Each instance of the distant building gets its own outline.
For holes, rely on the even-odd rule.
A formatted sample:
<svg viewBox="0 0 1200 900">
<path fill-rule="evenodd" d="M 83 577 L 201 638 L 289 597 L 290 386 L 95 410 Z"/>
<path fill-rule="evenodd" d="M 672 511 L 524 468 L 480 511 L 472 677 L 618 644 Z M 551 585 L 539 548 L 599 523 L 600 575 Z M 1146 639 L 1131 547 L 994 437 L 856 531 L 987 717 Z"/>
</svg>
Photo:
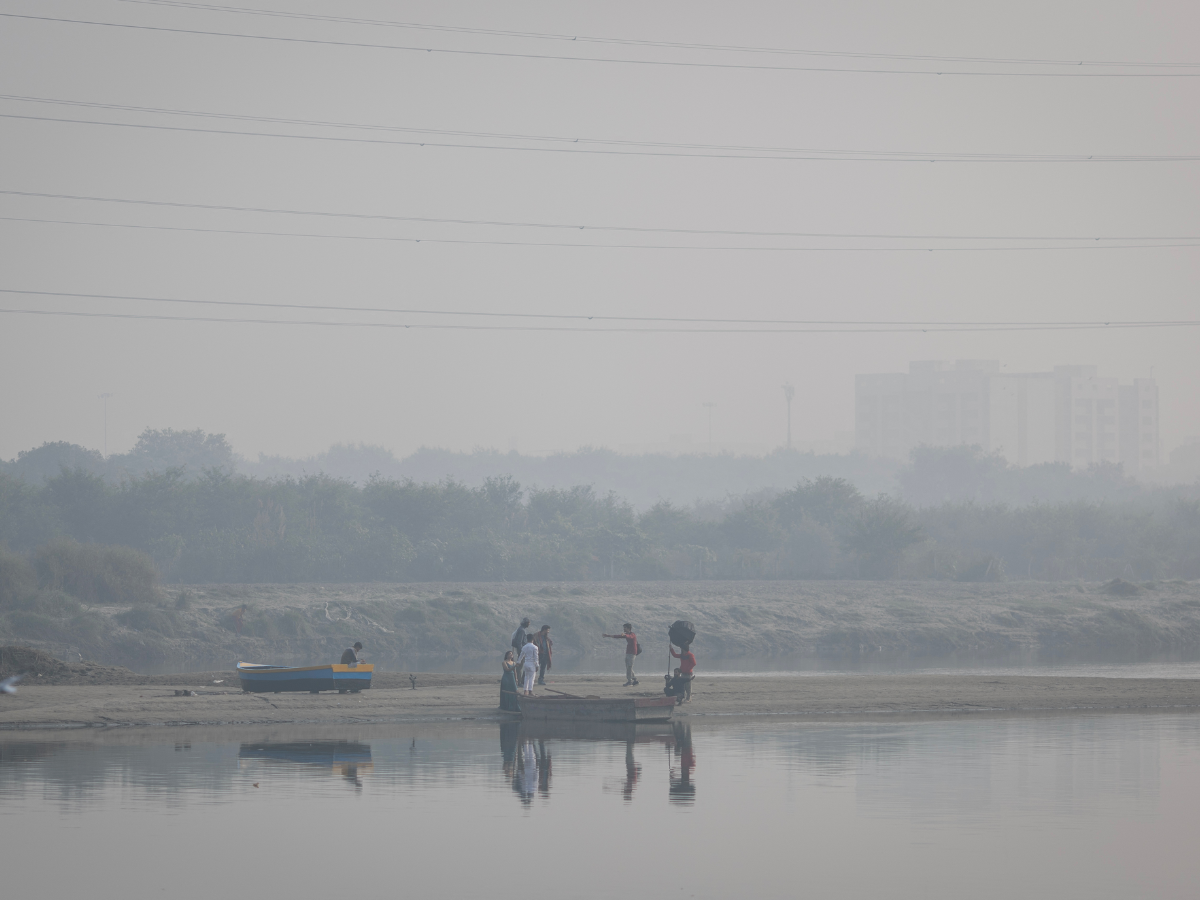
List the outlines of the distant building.
<svg viewBox="0 0 1200 900">
<path fill-rule="evenodd" d="M 1122 462 L 1129 473 L 1159 463 L 1158 394 L 1154 379 L 1137 379 L 1130 385 L 1119 385 L 1116 378 L 1100 378 L 1095 366 L 1057 366 L 1052 372 L 1002 373 L 997 360 L 962 360 L 954 362 L 930 361 L 912 362 L 907 373 L 856 375 L 856 449 L 869 455 L 902 459 L 916 446 L 976 445 L 1001 454 L 1011 463 L 1022 466 L 1058 461 L 1080 467 L 1099 462 Z"/>
</svg>

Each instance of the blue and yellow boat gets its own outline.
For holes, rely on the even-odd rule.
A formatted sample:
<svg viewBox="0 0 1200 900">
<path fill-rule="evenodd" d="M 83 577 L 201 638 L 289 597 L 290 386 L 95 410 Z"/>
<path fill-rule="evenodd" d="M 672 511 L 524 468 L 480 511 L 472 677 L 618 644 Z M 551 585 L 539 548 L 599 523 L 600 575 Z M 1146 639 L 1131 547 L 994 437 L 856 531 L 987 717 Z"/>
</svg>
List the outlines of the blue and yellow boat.
<svg viewBox="0 0 1200 900">
<path fill-rule="evenodd" d="M 237 669 L 242 690 L 249 692 L 304 692 L 317 693 L 321 691 L 357 692 L 370 688 L 374 664 L 330 664 L 302 667 L 286 667 L 238 662 Z"/>
</svg>

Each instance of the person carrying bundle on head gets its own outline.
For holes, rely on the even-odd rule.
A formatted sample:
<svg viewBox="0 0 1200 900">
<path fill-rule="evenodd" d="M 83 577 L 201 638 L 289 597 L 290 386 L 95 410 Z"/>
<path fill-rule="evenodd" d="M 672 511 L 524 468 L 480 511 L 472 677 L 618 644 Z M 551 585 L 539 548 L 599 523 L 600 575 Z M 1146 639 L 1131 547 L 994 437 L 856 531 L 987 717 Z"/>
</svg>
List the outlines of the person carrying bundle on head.
<svg viewBox="0 0 1200 900">
<path fill-rule="evenodd" d="M 690 644 L 684 643 L 681 647 L 681 652 L 676 654 L 674 647 L 670 648 L 670 655 L 674 658 L 680 660 L 680 667 L 675 670 L 683 680 L 683 695 L 679 701 L 690 700 L 692 684 L 694 677 L 694 669 L 697 664 L 696 658 L 690 649 Z"/>
</svg>

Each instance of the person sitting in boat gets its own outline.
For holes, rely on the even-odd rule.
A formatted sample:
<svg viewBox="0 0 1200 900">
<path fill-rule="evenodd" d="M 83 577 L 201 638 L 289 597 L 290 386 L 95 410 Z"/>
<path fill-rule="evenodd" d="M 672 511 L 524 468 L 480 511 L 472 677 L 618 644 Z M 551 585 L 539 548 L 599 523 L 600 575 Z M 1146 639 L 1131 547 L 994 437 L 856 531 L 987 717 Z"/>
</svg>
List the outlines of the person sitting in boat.
<svg viewBox="0 0 1200 900">
<path fill-rule="evenodd" d="M 694 678 L 694 669 L 697 664 L 696 657 L 690 650 L 690 644 L 682 644 L 680 653 L 676 653 L 673 647 L 669 648 L 670 655 L 675 658 L 680 660 L 680 669 L 686 681 L 685 699 L 690 701 L 691 691 L 691 683 Z"/>
<path fill-rule="evenodd" d="M 363 646 L 361 642 L 355 642 L 352 648 L 347 648 L 343 653 L 340 660 L 340 664 L 345 665 L 357 665 L 360 661 L 359 653 L 363 650 Z"/>
<path fill-rule="evenodd" d="M 677 705 L 682 704 L 685 693 L 691 682 L 682 674 L 681 669 L 677 667 L 674 670 L 673 674 L 664 676 L 665 680 L 664 694 L 668 696 L 675 697 Z"/>
</svg>

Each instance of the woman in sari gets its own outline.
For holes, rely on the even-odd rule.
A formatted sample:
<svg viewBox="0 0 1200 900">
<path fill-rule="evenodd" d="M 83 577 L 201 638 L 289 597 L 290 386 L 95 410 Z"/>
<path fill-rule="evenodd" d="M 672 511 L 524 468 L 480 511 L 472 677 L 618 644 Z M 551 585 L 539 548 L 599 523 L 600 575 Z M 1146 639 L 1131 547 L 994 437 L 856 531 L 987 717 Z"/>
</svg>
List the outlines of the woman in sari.
<svg viewBox="0 0 1200 900">
<path fill-rule="evenodd" d="M 500 709 L 515 712 L 520 712 L 515 674 L 515 663 L 513 651 L 509 650 L 505 654 L 502 666 L 502 676 L 500 684 Z"/>
</svg>

